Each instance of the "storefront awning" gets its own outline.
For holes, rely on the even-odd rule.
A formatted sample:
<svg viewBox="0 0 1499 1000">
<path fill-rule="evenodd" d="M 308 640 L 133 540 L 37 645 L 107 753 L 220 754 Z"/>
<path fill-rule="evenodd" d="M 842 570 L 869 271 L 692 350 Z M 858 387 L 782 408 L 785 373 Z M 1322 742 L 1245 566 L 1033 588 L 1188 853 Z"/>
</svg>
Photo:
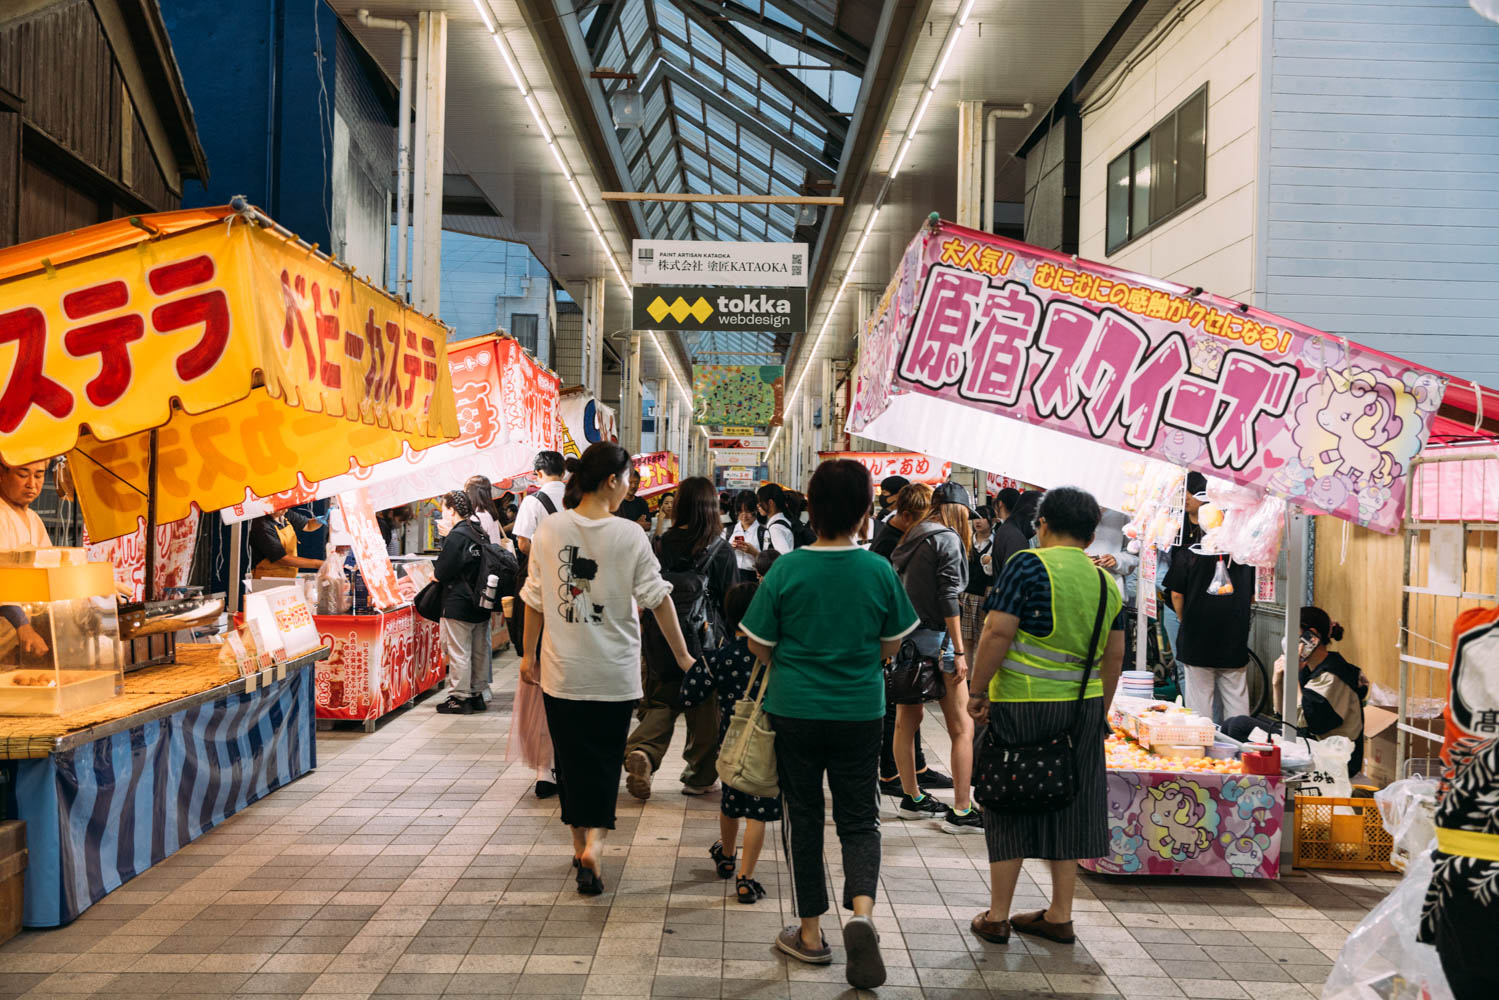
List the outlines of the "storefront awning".
<svg viewBox="0 0 1499 1000">
<path fill-rule="evenodd" d="M 255 210 L 239 213 L 225 207 L 158 214 L 111 222 L 0 251 L 0 373 L 0 458 L 11 465 L 43 460 L 73 449 L 85 521 L 92 538 L 102 540 L 132 531 L 146 512 L 146 462 L 150 431 L 159 431 L 160 521 L 185 517 L 193 504 L 209 511 L 242 500 L 247 484 L 258 491 L 286 489 L 301 476 L 321 478 L 400 454 L 403 445 L 419 450 L 456 436 L 458 426 L 446 360 L 446 330 L 288 235 Z"/>
</svg>

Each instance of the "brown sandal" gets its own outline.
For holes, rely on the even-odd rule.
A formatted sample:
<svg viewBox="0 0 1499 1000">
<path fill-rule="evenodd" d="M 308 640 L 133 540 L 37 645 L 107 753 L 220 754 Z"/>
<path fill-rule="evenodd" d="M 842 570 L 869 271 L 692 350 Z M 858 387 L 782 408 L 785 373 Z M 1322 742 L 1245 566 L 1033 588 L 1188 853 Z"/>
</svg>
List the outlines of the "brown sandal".
<svg viewBox="0 0 1499 1000">
<path fill-rule="evenodd" d="M 1045 920 L 1045 910 L 1014 916 L 1009 920 L 1014 931 L 1044 938 L 1060 943 L 1068 944 L 1076 942 L 1073 922 L 1055 923 Z"/>
<path fill-rule="evenodd" d="M 998 944 L 1004 944 L 1008 942 L 1011 930 L 1011 924 L 1009 920 L 993 921 L 989 919 L 989 911 L 987 910 L 974 917 L 971 923 L 971 929 L 976 936 L 988 942 Z"/>
</svg>

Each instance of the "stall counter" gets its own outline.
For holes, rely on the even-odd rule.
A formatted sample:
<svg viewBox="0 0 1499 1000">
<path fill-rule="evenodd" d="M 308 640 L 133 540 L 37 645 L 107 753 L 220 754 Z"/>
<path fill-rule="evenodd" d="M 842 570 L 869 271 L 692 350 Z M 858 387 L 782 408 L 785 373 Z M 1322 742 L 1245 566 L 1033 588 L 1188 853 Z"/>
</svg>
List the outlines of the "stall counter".
<svg viewBox="0 0 1499 1000">
<path fill-rule="evenodd" d="M 317 667 L 315 682 L 317 717 L 324 726 L 336 721 L 358 721 L 370 732 L 380 718 L 436 686 L 446 677 L 446 664 L 440 639 L 439 624 L 419 616 L 410 605 L 402 605 L 388 612 L 357 615 L 314 615 L 314 623 L 332 654 Z"/>
<path fill-rule="evenodd" d="M 111 702 L 68 715 L 43 718 L 0 718 L 0 758 L 14 787 L 16 816 L 26 823 L 29 860 L 25 876 L 23 922 L 26 927 L 54 927 L 72 922 L 89 906 L 257 800 L 316 768 L 312 665 L 328 655 L 326 647 L 247 677 L 223 678 L 218 646 L 178 645 L 178 663 L 127 674 L 122 695 Z"/>
<path fill-rule="evenodd" d="M 1111 850 L 1105 857 L 1080 862 L 1085 869 L 1096 873 L 1122 875 L 1167 875 L 1278 879 L 1285 806 L 1284 778 L 1264 775 L 1115 769 L 1106 771 Z"/>
</svg>

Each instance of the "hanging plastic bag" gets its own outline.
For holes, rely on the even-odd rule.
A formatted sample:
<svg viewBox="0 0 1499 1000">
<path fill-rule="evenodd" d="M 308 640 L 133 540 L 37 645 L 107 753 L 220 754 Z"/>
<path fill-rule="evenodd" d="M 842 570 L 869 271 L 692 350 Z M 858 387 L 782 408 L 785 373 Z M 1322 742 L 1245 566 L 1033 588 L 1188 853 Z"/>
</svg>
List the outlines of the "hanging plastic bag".
<svg viewBox="0 0 1499 1000">
<path fill-rule="evenodd" d="M 1298 794 L 1340 798 L 1352 797 L 1352 788 L 1348 771 L 1348 764 L 1354 746 L 1350 739 L 1340 736 L 1332 736 L 1322 740 L 1306 740 L 1313 764 Z"/>
<path fill-rule="evenodd" d="M 1435 778 L 1416 777 L 1397 780 L 1374 794 L 1384 827 L 1393 837 L 1392 860 L 1402 871 L 1407 869 L 1411 860 L 1427 848 L 1436 836 L 1435 816 L 1436 794 L 1439 783 Z"/>
<path fill-rule="evenodd" d="M 1456 1000 L 1445 978 L 1435 946 L 1417 942 L 1422 909 L 1434 866 L 1432 852 L 1429 848 L 1416 855 L 1398 886 L 1353 929 L 1340 952 L 1321 994 L 1323 1000 Z"/>
<path fill-rule="evenodd" d="M 1220 557 L 1217 561 L 1213 577 L 1207 588 L 1207 593 L 1214 596 L 1229 596 L 1233 594 L 1235 589 L 1233 584 L 1228 575 L 1225 560 Z"/>
<path fill-rule="evenodd" d="M 352 595 L 350 582 L 344 571 L 344 562 L 342 550 L 335 548 L 323 562 L 316 576 L 317 613 L 321 615 L 340 615 L 349 613 L 352 602 Z"/>
</svg>

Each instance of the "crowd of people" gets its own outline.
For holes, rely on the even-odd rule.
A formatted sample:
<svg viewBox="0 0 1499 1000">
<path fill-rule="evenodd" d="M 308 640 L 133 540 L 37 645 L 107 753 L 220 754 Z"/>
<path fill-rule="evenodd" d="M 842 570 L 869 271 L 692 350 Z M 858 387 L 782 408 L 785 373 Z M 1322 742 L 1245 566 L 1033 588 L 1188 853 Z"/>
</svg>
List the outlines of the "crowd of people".
<svg viewBox="0 0 1499 1000">
<path fill-rule="evenodd" d="M 473 594 L 470 560 L 482 541 L 513 542 L 520 564 L 508 633 L 521 658 L 511 745 L 536 771 L 536 795 L 559 796 L 580 894 L 605 892 L 603 842 L 616 823 L 621 771 L 627 794 L 648 800 L 681 716 L 687 723 L 681 793 L 720 796 L 720 835 L 706 852 L 741 904 L 755 904 L 767 894 L 756 874 L 769 823 L 779 822 L 797 922 L 780 932 L 774 946 L 795 960 L 826 965 L 833 955 L 820 923 L 830 905 L 824 859 L 825 785 L 842 854 L 842 931 L 849 984 L 869 990 L 886 979 L 873 914 L 881 860 L 880 801 L 886 795 L 900 821 L 929 821 L 952 835 L 983 834 L 990 864 L 990 906 L 972 919 L 972 933 L 994 943 L 1019 932 L 1070 943 L 1077 861 L 1107 854 L 1106 718 L 1126 656 L 1125 608 L 1137 569 L 1118 518 L 1080 489 L 1002 490 L 980 506 L 957 481 L 930 486 L 893 477 L 874 487 L 864 466 L 848 459 L 822 462 L 801 494 L 776 484 L 721 495 L 707 478 L 684 479 L 652 513 L 624 448 L 600 442 L 573 460 L 545 451 L 535 458 L 538 489 L 511 511 L 480 476 L 444 498 L 446 544 L 435 571 L 453 584 L 443 604 L 442 630 L 453 690 L 438 712 L 482 712 L 489 681 L 486 632 L 496 621 Z M 1183 545 L 1171 553 L 1163 577 L 1179 633 L 1187 696 L 1221 717 L 1248 714 L 1236 672 L 1247 661 L 1248 626 L 1239 627 L 1254 585 L 1235 578 L 1234 595 L 1209 595 L 1202 579 L 1216 564 L 1193 549 L 1196 504 L 1189 502 Z M 1315 686 L 1305 716 L 1315 725 L 1349 726 L 1352 667 L 1325 647 L 1342 633 L 1321 611 L 1307 608 L 1302 618 L 1314 640 L 1301 659 L 1302 682 Z M 1046 752 L 1065 740 L 1075 764 L 1066 788 L 1005 793 L 1006 763 Z M 720 782 L 720 762 L 773 748 L 776 793 Z M 1052 895 L 1040 912 L 1010 912 L 1022 860 L 1048 862 Z M 919 732 L 927 706 L 940 710 L 948 734 L 950 776 L 928 764 Z M 920 679 L 918 696 L 896 695 L 899 671 Z"/>
</svg>

